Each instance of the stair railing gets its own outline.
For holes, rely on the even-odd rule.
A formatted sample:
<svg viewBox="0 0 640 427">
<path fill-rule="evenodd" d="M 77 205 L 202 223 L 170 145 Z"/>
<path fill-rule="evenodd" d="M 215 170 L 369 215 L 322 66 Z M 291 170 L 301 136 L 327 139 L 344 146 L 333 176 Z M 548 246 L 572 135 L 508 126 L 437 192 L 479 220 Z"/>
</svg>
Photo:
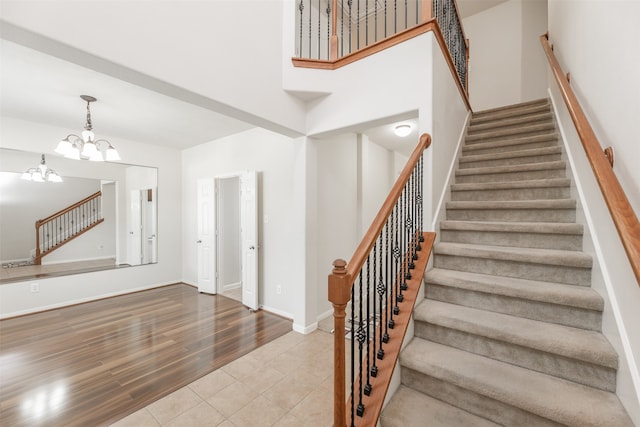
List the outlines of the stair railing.
<svg viewBox="0 0 640 427">
<path fill-rule="evenodd" d="M 469 55 L 469 42 L 465 35 L 456 0 L 296 0 L 296 56 L 293 65 L 317 68 L 331 68 L 342 58 L 358 59 L 374 51 L 391 46 L 395 43 L 421 33 L 412 30 L 433 20 L 450 55 L 456 73 L 465 91 L 468 92 L 467 74 Z"/>
<path fill-rule="evenodd" d="M 400 350 L 436 234 L 422 232 L 423 216 L 423 152 L 431 143 L 431 135 L 423 134 L 407 163 L 349 262 L 339 259 L 333 262 L 334 268 L 328 278 L 329 297 L 334 309 L 334 426 L 376 426 Z M 345 337 L 349 342 L 349 357 L 345 359 L 346 348 Z M 347 386 L 347 377 L 346 368 L 349 372 L 349 382 Z"/>
<path fill-rule="evenodd" d="M 629 201 L 613 170 L 612 155 L 607 154 L 607 149 L 603 150 L 594 132 L 569 83 L 567 76 L 562 69 L 553 51 L 553 47 L 549 44 L 548 33 L 540 37 L 541 42 L 549 63 L 586 154 L 625 250 L 639 286 L 640 286 L 640 222 Z"/>
<path fill-rule="evenodd" d="M 36 230 L 36 249 L 34 264 L 40 265 L 43 257 L 86 232 L 104 221 L 102 217 L 101 198 L 103 194 L 99 191 L 42 220 L 37 220 L 35 224 Z"/>
</svg>

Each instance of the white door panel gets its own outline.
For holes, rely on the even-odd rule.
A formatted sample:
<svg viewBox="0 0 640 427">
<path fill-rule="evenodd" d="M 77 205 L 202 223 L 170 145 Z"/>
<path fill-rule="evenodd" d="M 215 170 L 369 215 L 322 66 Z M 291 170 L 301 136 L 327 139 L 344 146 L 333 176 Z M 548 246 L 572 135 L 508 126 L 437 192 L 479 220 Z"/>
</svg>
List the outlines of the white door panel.
<svg viewBox="0 0 640 427">
<path fill-rule="evenodd" d="M 259 306 L 258 267 L 258 243 L 257 192 L 257 173 L 253 171 L 242 172 L 240 179 L 241 195 L 241 212 L 242 254 L 243 258 L 242 267 L 242 303 L 253 310 L 257 310 Z"/>
<path fill-rule="evenodd" d="M 215 187 L 213 178 L 202 178 L 197 181 L 197 251 L 198 291 L 212 294 L 216 293 L 215 233 Z"/>
</svg>

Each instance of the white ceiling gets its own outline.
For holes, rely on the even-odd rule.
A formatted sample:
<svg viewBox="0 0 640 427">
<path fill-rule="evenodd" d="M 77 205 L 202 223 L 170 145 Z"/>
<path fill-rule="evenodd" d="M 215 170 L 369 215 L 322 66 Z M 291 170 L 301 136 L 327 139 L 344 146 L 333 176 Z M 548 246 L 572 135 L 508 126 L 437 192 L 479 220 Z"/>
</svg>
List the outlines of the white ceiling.
<svg viewBox="0 0 640 427">
<path fill-rule="evenodd" d="M 96 137 L 109 138 L 115 143 L 119 138 L 181 149 L 217 139 L 249 129 L 254 126 L 207 109 L 149 90 L 5 40 L 1 40 L 0 51 L 1 74 L 0 79 L 0 106 L 2 115 L 15 118 L 68 128 L 70 133 L 79 133 L 85 125 L 86 103 L 78 97 L 84 93 L 95 97 L 99 100 L 91 105 L 92 120 Z M 58 135 L 60 139 L 67 135 Z"/>
</svg>

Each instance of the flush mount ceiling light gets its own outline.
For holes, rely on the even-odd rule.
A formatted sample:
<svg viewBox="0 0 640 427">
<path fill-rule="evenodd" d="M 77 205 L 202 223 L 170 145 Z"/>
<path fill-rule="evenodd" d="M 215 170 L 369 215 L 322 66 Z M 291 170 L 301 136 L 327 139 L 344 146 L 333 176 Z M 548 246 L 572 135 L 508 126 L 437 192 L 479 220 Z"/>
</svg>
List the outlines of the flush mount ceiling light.
<svg viewBox="0 0 640 427">
<path fill-rule="evenodd" d="M 41 164 L 34 168 L 30 168 L 22 174 L 21 179 L 37 182 L 43 182 L 47 181 L 52 182 L 63 182 L 62 178 L 52 169 L 47 166 L 45 160 L 45 156 L 43 153 L 41 157 Z"/>
<path fill-rule="evenodd" d="M 395 127 L 394 131 L 395 135 L 399 136 L 400 137 L 404 137 L 408 136 L 411 132 L 412 130 L 411 125 L 407 124 L 400 124 Z"/>
<path fill-rule="evenodd" d="M 97 98 L 87 95 L 81 95 L 80 98 L 87 102 L 87 112 L 85 129 L 80 136 L 73 134 L 69 134 L 65 139 L 61 140 L 55 150 L 56 152 L 65 156 L 65 157 L 78 160 L 83 159 L 93 161 L 115 161 L 120 160 L 120 156 L 110 142 L 104 139 L 95 140 L 95 136 L 92 130 L 92 125 L 90 107 L 91 103 L 97 101 Z"/>
</svg>

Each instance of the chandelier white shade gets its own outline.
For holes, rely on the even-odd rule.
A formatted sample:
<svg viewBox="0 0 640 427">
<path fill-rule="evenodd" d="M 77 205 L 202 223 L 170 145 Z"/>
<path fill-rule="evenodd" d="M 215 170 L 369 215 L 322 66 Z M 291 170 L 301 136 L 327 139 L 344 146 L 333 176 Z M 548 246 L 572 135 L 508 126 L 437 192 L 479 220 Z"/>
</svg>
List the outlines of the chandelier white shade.
<svg viewBox="0 0 640 427">
<path fill-rule="evenodd" d="M 47 166 L 45 160 L 45 155 L 42 153 L 41 162 L 39 166 L 32 168 L 30 168 L 22 174 L 21 179 L 37 182 L 43 182 L 47 181 L 52 182 L 63 182 L 62 178 L 52 169 Z"/>
<path fill-rule="evenodd" d="M 81 95 L 80 98 L 87 102 L 87 114 L 85 127 L 80 136 L 73 134 L 68 135 L 58 143 L 55 152 L 63 155 L 68 158 L 79 160 L 84 159 L 92 161 L 116 161 L 121 159 L 117 151 L 110 142 L 104 139 L 95 140 L 95 135 L 93 131 L 90 108 L 91 103 L 97 101 L 97 98 L 87 95 Z"/>
</svg>

